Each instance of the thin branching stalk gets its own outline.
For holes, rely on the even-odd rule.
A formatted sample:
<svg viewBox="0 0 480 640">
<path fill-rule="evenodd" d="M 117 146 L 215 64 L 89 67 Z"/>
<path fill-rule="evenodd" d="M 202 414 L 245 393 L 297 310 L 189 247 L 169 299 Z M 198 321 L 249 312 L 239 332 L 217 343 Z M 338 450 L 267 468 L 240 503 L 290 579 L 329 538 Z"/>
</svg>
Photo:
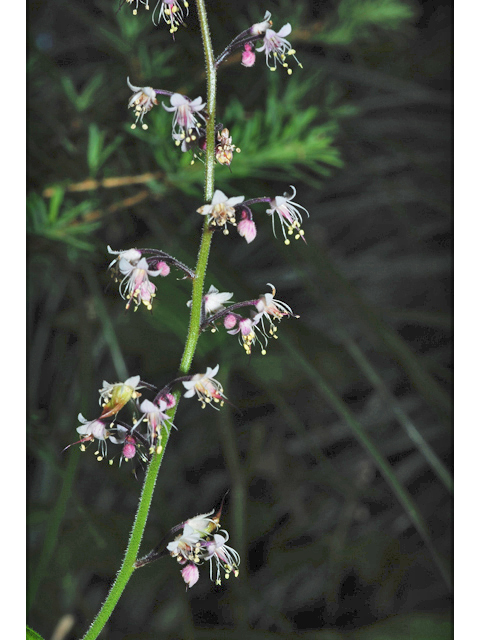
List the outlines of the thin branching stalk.
<svg viewBox="0 0 480 640">
<path fill-rule="evenodd" d="M 165 430 L 162 435 L 160 453 L 154 453 L 148 468 L 124 559 L 111 590 L 83 640 L 96 640 L 112 613 L 135 568 L 134 564 L 137 558 L 147 520 L 157 478 L 171 431 Z M 207 141 L 205 161 L 205 201 L 211 201 L 214 191 L 216 76 L 216 70 L 204 0 L 196 0 L 204 48 L 207 79 L 207 106 L 209 117 L 207 123 Z M 181 374 L 189 373 L 199 336 L 201 317 L 203 292 L 209 253 L 213 233 L 205 219 L 192 288 L 192 301 L 190 321 L 184 351 L 179 368 Z M 174 393 L 176 404 L 167 413 L 173 423 L 180 396 L 180 390 Z"/>
</svg>

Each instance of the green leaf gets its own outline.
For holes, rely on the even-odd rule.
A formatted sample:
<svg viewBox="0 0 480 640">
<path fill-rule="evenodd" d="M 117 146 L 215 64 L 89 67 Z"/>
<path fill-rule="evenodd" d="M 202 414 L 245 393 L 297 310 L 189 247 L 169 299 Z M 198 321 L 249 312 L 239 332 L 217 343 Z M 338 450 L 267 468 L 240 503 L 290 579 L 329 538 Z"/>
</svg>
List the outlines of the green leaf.
<svg viewBox="0 0 480 640">
<path fill-rule="evenodd" d="M 41 636 L 27 625 L 26 628 L 26 639 L 29 640 L 44 640 L 42 636 Z"/>
</svg>

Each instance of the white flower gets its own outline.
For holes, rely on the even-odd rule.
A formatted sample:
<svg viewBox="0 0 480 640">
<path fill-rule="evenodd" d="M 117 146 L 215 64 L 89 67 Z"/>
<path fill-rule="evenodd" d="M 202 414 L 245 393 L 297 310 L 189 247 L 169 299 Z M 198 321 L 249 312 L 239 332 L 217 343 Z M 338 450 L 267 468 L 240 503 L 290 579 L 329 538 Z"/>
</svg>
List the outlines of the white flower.
<svg viewBox="0 0 480 640">
<path fill-rule="evenodd" d="M 155 90 L 151 87 L 137 87 L 131 84 L 127 76 L 127 83 L 129 87 L 134 93 L 131 97 L 128 104 L 128 108 L 134 107 L 134 113 L 136 117 L 135 123 L 131 125 L 132 130 L 136 128 L 136 125 L 140 119 L 141 127 L 146 130 L 149 127 L 143 123 L 143 116 L 152 109 L 154 105 L 158 105 L 158 103 Z"/>
<path fill-rule="evenodd" d="M 196 374 L 188 381 L 182 383 L 187 390 L 183 397 L 192 397 L 196 394 L 199 400 L 202 404 L 202 408 L 205 408 L 206 404 L 213 406 L 212 401 L 218 403 L 222 406 L 224 402 L 223 387 L 214 377 L 218 372 L 219 366 L 218 364 L 213 370 L 208 366 L 205 374 Z"/>
<path fill-rule="evenodd" d="M 261 322 L 264 336 L 268 334 L 273 337 L 277 338 L 276 334 L 277 328 L 274 323 L 273 319 L 281 320 L 284 316 L 298 318 L 299 316 L 294 315 L 292 309 L 285 303 L 274 298 L 276 291 L 275 287 L 269 283 L 268 284 L 272 289 L 272 293 L 267 293 L 260 297 L 255 306 L 258 312 L 254 317 L 257 322 Z M 269 323 L 268 331 L 265 327 L 265 321 Z"/>
<path fill-rule="evenodd" d="M 158 25 L 162 18 L 170 28 L 170 32 L 173 36 L 178 29 L 179 25 L 184 23 L 184 13 L 181 4 L 183 4 L 186 10 L 186 16 L 189 12 L 189 3 L 185 0 L 165 0 L 158 0 L 152 16 L 154 24 Z M 154 18 L 155 14 L 160 4 L 160 9 L 157 22 L 156 23 Z"/>
<path fill-rule="evenodd" d="M 205 306 L 205 312 L 207 317 L 212 315 L 224 309 L 225 309 L 224 303 L 229 302 L 231 297 L 233 296 L 233 292 L 224 292 L 220 293 L 218 289 L 213 285 L 211 285 L 209 290 L 203 298 Z M 192 302 L 191 300 L 187 302 L 187 306 L 191 308 Z"/>
<path fill-rule="evenodd" d="M 140 410 L 144 415 L 145 420 L 148 425 L 148 432 L 151 443 L 153 445 L 155 439 L 161 435 L 161 429 L 164 425 L 168 432 L 168 425 L 171 425 L 170 419 L 165 412 L 167 409 L 167 404 L 163 399 L 157 400 L 158 404 L 153 403 L 147 399 L 145 399 L 140 406 Z"/>
<path fill-rule="evenodd" d="M 90 421 L 86 420 L 80 412 L 78 415 L 78 419 L 82 424 L 76 429 L 78 434 L 83 437 L 80 441 L 82 450 L 86 450 L 82 442 L 97 440 L 99 441 L 99 447 L 100 451 L 96 451 L 97 460 L 101 460 L 106 456 L 107 450 L 107 439 L 116 444 L 122 441 L 117 439 L 107 427 L 106 423 L 103 420 L 97 419 Z M 117 432 L 125 428 L 121 427 L 114 427 L 114 431 Z"/>
<path fill-rule="evenodd" d="M 111 435 L 107 429 L 105 422 L 95 419 L 97 420 L 88 421 L 80 412 L 78 415 L 78 420 L 83 424 L 76 429 L 79 434 L 83 436 L 91 436 L 96 439 L 104 441 Z"/>
<path fill-rule="evenodd" d="M 138 249 L 132 248 L 127 250 L 115 251 L 108 245 L 107 250 L 109 254 L 118 256 L 110 263 L 108 268 L 111 268 L 115 263 L 119 262 L 122 258 L 128 261 L 133 265 L 137 263 L 140 258 L 142 257 L 142 253 Z"/>
<path fill-rule="evenodd" d="M 103 380 L 103 388 L 99 390 L 100 396 L 99 402 L 103 408 L 100 418 L 113 416 L 121 410 L 131 399 L 135 399 L 141 395 L 137 390 L 144 387 L 140 384 L 140 375 L 128 378 L 124 383 L 109 383 Z"/>
<path fill-rule="evenodd" d="M 275 236 L 275 214 L 277 214 L 281 224 L 283 233 L 285 240 L 285 244 L 290 244 L 290 240 L 287 238 L 287 234 L 292 236 L 295 231 L 295 239 L 304 238 L 304 232 L 301 228 L 301 224 L 303 220 L 300 209 L 303 209 L 309 217 L 308 211 L 303 206 L 293 202 L 296 192 L 295 186 L 290 185 L 294 195 L 288 196 L 286 193 L 282 196 L 277 196 L 270 201 L 271 208 L 266 211 L 268 215 L 272 216 L 273 231 Z"/>
<path fill-rule="evenodd" d="M 240 556 L 234 549 L 226 545 L 229 538 L 228 533 L 222 529 L 223 535 L 219 533 L 213 535 L 213 540 L 204 543 L 207 553 L 205 559 L 210 561 L 210 578 L 213 582 L 213 562 L 215 562 L 217 571 L 215 582 L 217 585 L 221 584 L 221 568 L 225 573 L 225 577 L 227 580 L 233 571 L 235 577 L 238 577 L 239 573 Z"/>
<path fill-rule="evenodd" d="M 263 317 L 271 322 L 271 316 L 277 319 L 281 319 L 285 316 L 290 316 L 299 317 L 294 315 L 292 309 L 285 303 L 274 298 L 276 291 L 275 287 L 271 284 L 267 283 L 271 287 L 272 291 L 261 296 L 255 305 L 258 313 L 255 317 Z"/>
<path fill-rule="evenodd" d="M 173 556 L 181 556 L 187 560 L 194 560 L 194 547 L 201 537 L 199 532 L 195 530 L 187 523 L 184 527 L 182 533 L 173 541 L 167 544 L 167 549 L 171 554 Z"/>
<path fill-rule="evenodd" d="M 271 13 L 267 10 L 265 13 L 263 21 L 255 24 L 251 27 L 250 31 L 252 35 L 259 35 L 266 32 L 266 31 L 272 24 L 271 17 Z"/>
<path fill-rule="evenodd" d="M 296 51 L 292 48 L 290 43 L 285 37 L 291 33 L 292 29 L 290 23 L 288 23 L 282 27 L 278 33 L 267 27 L 263 42 L 263 46 L 257 49 L 258 52 L 265 51 L 266 57 L 266 62 L 271 71 L 275 71 L 277 67 L 277 61 L 280 61 L 280 64 L 287 69 L 288 74 L 291 75 L 292 71 L 289 67 L 286 61 L 286 56 L 293 56 L 299 66 L 303 68 L 301 64 L 295 56 Z M 269 58 L 273 56 L 273 66 Z"/>
<path fill-rule="evenodd" d="M 205 117 L 202 111 L 206 104 L 201 97 L 197 97 L 193 102 L 189 98 L 178 93 L 174 93 L 170 98 L 171 107 L 167 107 L 163 102 L 162 105 L 166 111 L 174 112 L 172 127 L 172 136 L 177 146 L 182 145 L 182 151 L 186 149 L 186 143 L 184 148 L 183 142 L 188 143 L 197 139 L 199 132 L 199 123 L 197 116 L 205 122 Z"/>
<path fill-rule="evenodd" d="M 229 234 L 226 226 L 228 222 L 236 226 L 235 213 L 235 205 L 236 205 L 244 201 L 244 196 L 240 196 L 229 198 L 220 190 L 216 190 L 210 204 L 203 205 L 196 211 L 202 215 L 208 215 L 208 223 L 212 226 L 223 226 L 224 228 L 223 234 Z"/>
<path fill-rule="evenodd" d="M 120 284 L 120 293 L 123 298 L 127 300 L 126 309 L 128 309 L 133 300 L 137 310 L 142 302 L 150 311 L 152 308 L 152 301 L 155 295 L 156 287 L 149 281 L 149 277 L 155 277 L 162 274 L 163 269 L 157 267 L 165 263 L 158 263 L 156 269 L 150 269 L 146 258 L 141 258 L 134 266 L 126 259 L 123 256 L 119 261 L 119 270 L 125 276 Z"/>
<path fill-rule="evenodd" d="M 186 521 L 185 525 L 187 525 L 192 529 L 200 534 L 201 537 L 204 537 L 208 535 L 214 530 L 218 529 L 218 519 L 213 519 L 209 517 L 214 513 L 213 509 L 210 513 L 200 514 Z"/>
</svg>

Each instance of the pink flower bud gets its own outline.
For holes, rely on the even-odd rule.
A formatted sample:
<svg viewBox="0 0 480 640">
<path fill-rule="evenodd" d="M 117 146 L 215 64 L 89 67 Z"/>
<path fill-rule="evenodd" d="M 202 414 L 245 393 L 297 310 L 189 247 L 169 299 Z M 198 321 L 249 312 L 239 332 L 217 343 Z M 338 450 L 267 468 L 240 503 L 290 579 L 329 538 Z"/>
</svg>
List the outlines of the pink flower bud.
<svg viewBox="0 0 480 640">
<path fill-rule="evenodd" d="M 162 396 L 162 401 L 163 399 L 166 404 L 168 409 L 176 405 L 175 397 L 170 393 L 169 393 L 164 396 Z"/>
<path fill-rule="evenodd" d="M 162 261 L 159 261 L 156 268 L 160 275 L 164 277 L 169 275 L 170 271 L 170 268 L 168 264 Z"/>
<path fill-rule="evenodd" d="M 130 459 L 134 457 L 136 452 L 135 441 L 133 437 L 131 436 L 127 436 L 125 440 L 125 443 L 123 447 L 123 452 L 122 450 L 123 455 L 126 459 Z"/>
<path fill-rule="evenodd" d="M 237 318 L 233 314 L 229 314 L 225 317 L 224 321 L 224 325 L 227 330 L 229 329 L 233 329 L 235 326 L 237 322 Z"/>
<path fill-rule="evenodd" d="M 252 45 L 250 43 L 246 43 L 244 47 L 244 51 L 242 53 L 242 65 L 246 67 L 251 67 L 254 65 L 255 61 L 255 53 L 254 53 Z"/>
<path fill-rule="evenodd" d="M 199 577 L 199 571 L 197 566 L 192 563 L 187 563 L 181 572 L 184 580 L 187 585 L 191 588 L 198 581 Z"/>
<path fill-rule="evenodd" d="M 243 218 L 237 225 L 237 230 L 240 235 L 246 239 L 247 243 L 249 243 L 255 239 L 257 231 L 256 230 L 256 226 L 253 220 L 247 218 Z"/>
</svg>

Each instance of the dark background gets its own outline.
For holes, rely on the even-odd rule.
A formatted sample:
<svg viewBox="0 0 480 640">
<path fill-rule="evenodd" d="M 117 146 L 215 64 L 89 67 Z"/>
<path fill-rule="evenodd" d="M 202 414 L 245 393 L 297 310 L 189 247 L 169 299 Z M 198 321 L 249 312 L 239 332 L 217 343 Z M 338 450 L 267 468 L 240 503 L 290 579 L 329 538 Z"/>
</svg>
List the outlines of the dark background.
<svg viewBox="0 0 480 640">
<path fill-rule="evenodd" d="M 141 551 L 149 551 L 173 525 L 216 506 L 229 488 L 222 523 L 242 557 L 241 577 L 215 588 L 205 566 L 198 584 L 187 593 L 175 561 L 165 558 L 135 573 L 101 637 L 117 639 L 306 637 L 371 639 L 450 638 L 451 502 L 448 474 L 451 462 L 451 11 L 449 3 L 388 0 L 251 4 L 207 2 L 215 52 L 219 53 L 236 34 L 272 11 L 275 29 L 292 22 L 291 41 L 304 70 L 269 72 L 260 53 L 254 67 L 246 70 L 235 56 L 219 69 L 218 119 L 228 126 L 241 150 L 229 168 L 217 167 L 215 184 L 230 196 L 280 195 L 292 183 L 311 217 L 304 222 L 307 244 L 276 241 L 262 206 L 253 210 L 259 235 L 250 246 L 235 233 L 214 237 L 206 285 L 233 292 L 235 301 L 255 298 L 272 284 L 300 318 L 283 321 L 264 358 L 256 349 L 250 358 L 224 330 L 201 336 L 192 372 L 220 364 L 219 378 L 231 403 L 218 412 L 182 400 L 156 489 Z M 159 106 L 144 118 L 150 130 L 131 132 L 127 81 L 205 97 L 201 44 L 195 7 L 173 43 L 165 25 L 155 28 L 143 6 L 134 18 L 129 7 L 102 0 L 75 3 L 46 0 L 29 2 L 28 151 L 29 432 L 28 437 L 29 624 L 48 639 L 61 619 L 71 630 L 56 637 L 68 640 L 82 636 L 101 605 L 122 560 L 143 480 L 143 469 L 97 462 L 91 450 L 62 449 L 76 439 L 77 413 L 94 418 L 101 383 L 137 375 L 159 387 L 175 377 L 188 325 L 189 283 L 173 272 L 159 284 L 153 312 L 127 313 L 108 272 L 107 243 L 117 250 L 137 246 L 161 248 L 194 267 L 202 222 L 194 210 L 203 203 L 201 163 L 181 154 L 170 139 L 171 117 Z"/>
</svg>

